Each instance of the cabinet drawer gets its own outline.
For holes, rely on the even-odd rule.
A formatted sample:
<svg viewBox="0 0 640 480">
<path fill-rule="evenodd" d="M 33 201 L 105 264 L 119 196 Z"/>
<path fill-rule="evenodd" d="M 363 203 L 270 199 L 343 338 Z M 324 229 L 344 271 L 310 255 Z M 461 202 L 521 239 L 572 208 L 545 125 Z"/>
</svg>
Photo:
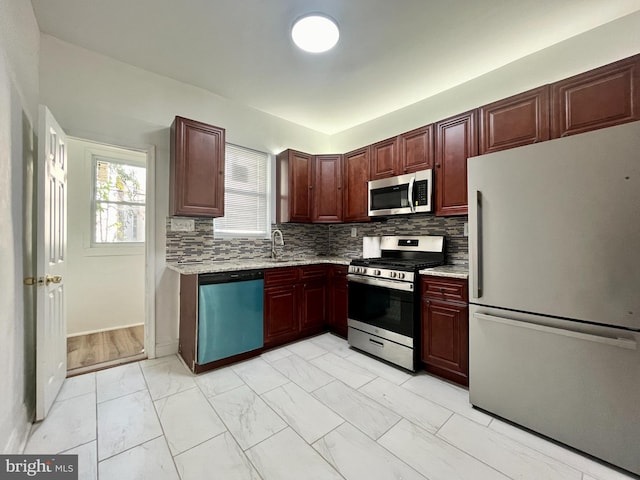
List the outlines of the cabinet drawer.
<svg viewBox="0 0 640 480">
<path fill-rule="evenodd" d="M 300 280 L 306 280 L 322 278 L 327 276 L 327 265 L 312 265 L 310 266 L 305 266 L 300 268 Z"/>
<path fill-rule="evenodd" d="M 293 284 L 298 281 L 298 268 L 277 268 L 273 269 L 269 269 L 265 271 L 264 280 L 265 287 L 268 286 L 280 285 Z"/>
<path fill-rule="evenodd" d="M 332 275 L 335 277 L 345 277 L 348 273 L 348 266 L 338 265 L 334 265 L 330 268 L 332 268 Z"/>
<path fill-rule="evenodd" d="M 468 283 L 466 279 L 459 279 L 427 276 L 422 278 L 422 295 L 434 299 L 464 302 L 468 302 Z"/>
</svg>

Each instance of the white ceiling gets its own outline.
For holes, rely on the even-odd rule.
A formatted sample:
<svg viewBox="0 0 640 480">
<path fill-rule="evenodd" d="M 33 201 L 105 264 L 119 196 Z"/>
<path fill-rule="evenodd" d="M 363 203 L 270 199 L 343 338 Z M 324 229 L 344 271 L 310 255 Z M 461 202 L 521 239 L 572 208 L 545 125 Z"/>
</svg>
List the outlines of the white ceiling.
<svg viewBox="0 0 640 480">
<path fill-rule="evenodd" d="M 333 134 L 416 102 L 570 37 L 639 10 L 640 0 L 116 0 L 31 0 L 42 32 L 133 65 L 197 86 L 271 114 L 328 134 Z M 305 54 L 292 44 L 289 34 L 293 21 L 307 12 L 322 12 L 336 19 L 341 29 L 341 40 L 332 51 L 321 54 Z"/>
</svg>

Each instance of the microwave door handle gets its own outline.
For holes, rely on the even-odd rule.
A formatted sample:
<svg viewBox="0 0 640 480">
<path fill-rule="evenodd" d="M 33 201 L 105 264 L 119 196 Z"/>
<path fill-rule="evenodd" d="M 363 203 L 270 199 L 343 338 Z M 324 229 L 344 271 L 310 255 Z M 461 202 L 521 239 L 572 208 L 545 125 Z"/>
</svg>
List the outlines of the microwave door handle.
<svg viewBox="0 0 640 480">
<path fill-rule="evenodd" d="M 414 176 L 410 179 L 408 189 L 408 202 L 412 213 L 415 213 L 414 198 L 414 194 L 413 196 L 414 190 L 415 176 Z"/>
</svg>

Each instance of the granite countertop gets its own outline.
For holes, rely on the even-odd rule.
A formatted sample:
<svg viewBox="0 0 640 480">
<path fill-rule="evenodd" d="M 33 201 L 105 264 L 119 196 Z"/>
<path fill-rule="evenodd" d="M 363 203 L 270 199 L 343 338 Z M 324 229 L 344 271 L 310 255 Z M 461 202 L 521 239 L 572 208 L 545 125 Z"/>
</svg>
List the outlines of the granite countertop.
<svg viewBox="0 0 640 480">
<path fill-rule="evenodd" d="M 468 279 L 469 273 L 468 265 L 443 265 L 438 267 L 423 269 L 418 272 L 422 275 L 427 275 L 452 278 Z"/>
<path fill-rule="evenodd" d="M 276 268 L 298 266 L 317 264 L 326 264 L 349 265 L 351 258 L 328 256 L 315 256 L 313 257 L 302 257 L 295 259 L 283 259 L 273 260 L 269 258 L 253 259 L 245 259 L 221 261 L 216 261 L 174 262 L 167 263 L 167 268 L 182 274 L 188 275 L 194 274 L 217 273 L 231 271 Z"/>
</svg>

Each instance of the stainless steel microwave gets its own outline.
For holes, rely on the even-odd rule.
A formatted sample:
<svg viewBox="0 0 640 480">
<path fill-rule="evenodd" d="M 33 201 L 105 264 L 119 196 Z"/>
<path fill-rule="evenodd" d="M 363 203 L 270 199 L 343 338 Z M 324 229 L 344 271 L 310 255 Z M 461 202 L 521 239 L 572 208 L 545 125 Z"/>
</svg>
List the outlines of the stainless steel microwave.
<svg viewBox="0 0 640 480">
<path fill-rule="evenodd" d="M 428 212 L 432 211 L 432 169 L 417 172 L 368 182 L 368 216 L 382 216 Z"/>
</svg>

